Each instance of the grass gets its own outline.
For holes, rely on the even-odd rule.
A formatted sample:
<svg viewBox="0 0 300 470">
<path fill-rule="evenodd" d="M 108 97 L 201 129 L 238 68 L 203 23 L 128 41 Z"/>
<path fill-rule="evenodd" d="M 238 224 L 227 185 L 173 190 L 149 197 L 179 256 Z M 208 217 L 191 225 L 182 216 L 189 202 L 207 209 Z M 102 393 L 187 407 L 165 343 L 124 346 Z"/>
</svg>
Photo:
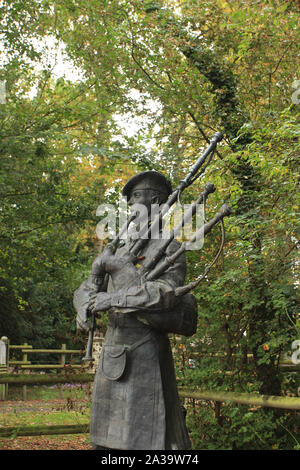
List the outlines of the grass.
<svg viewBox="0 0 300 470">
<path fill-rule="evenodd" d="M 43 412 L 39 411 L 26 411 L 22 412 L 15 408 L 12 413 L 0 414 L 0 427 L 9 426 L 16 426 L 20 427 L 25 426 L 46 425 L 79 424 L 84 424 L 88 422 L 89 418 L 89 412 L 88 408 L 85 412 L 74 410 L 70 411 L 58 410 L 43 410 Z"/>
<path fill-rule="evenodd" d="M 27 401 L 22 401 L 22 387 L 9 387 L 9 401 L 0 402 L 0 427 L 15 426 L 54 425 L 71 424 L 82 424 L 89 421 L 90 413 L 90 392 L 88 386 L 75 386 L 69 387 L 65 386 L 41 386 L 27 386 Z"/>
</svg>

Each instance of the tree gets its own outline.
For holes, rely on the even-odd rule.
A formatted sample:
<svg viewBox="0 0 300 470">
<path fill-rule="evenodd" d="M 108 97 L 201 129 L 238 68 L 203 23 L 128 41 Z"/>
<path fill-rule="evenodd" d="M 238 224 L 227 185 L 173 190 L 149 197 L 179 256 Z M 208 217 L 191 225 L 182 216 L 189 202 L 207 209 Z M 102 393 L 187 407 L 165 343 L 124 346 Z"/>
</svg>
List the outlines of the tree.
<svg viewBox="0 0 300 470">
<path fill-rule="evenodd" d="M 289 351 L 293 339 L 298 339 L 297 314 L 298 286 L 296 249 L 299 245 L 297 215 L 299 200 L 297 192 L 298 106 L 292 100 L 298 39 L 298 2 L 265 1 L 258 6 L 257 2 L 183 0 L 179 1 L 64 0 L 43 2 L 8 2 L 2 9 L 4 20 L 3 37 L 8 50 L 8 59 L 0 77 L 7 80 L 8 100 L 2 111 L 2 196 L 2 275 L 6 286 L 4 292 L 13 291 L 12 308 L 32 326 L 33 311 L 50 308 L 53 313 L 49 331 L 54 332 L 55 312 L 61 312 L 60 325 L 72 317 L 71 292 L 84 276 L 97 248 L 91 226 L 96 222 L 94 212 L 100 201 L 116 202 L 121 184 L 136 171 L 155 168 L 167 173 L 176 185 L 216 131 L 224 132 L 225 137 L 204 176 L 183 197 L 183 202 L 194 201 L 207 180 L 213 182 L 218 190 L 208 201 L 208 218 L 226 200 L 234 209 L 234 215 L 226 221 L 227 235 L 226 249 L 196 293 L 199 303 L 199 325 L 197 336 L 183 343 L 187 354 L 203 354 L 200 369 L 179 372 L 184 383 L 213 388 L 281 394 L 290 383 L 295 394 L 296 380 L 284 378 L 277 364 L 279 354 Z M 203 444 L 215 446 L 215 425 L 222 426 L 222 436 L 216 446 L 245 448 L 274 446 L 273 432 L 276 427 L 278 445 L 289 446 L 280 432 L 286 424 L 283 418 L 259 411 L 248 416 L 231 406 L 215 404 L 213 410 L 215 422 L 206 408 L 197 425 L 209 433 Z M 68 56 L 83 74 L 76 84 L 54 77 L 48 66 L 38 74 L 29 60 L 39 62 L 44 56 L 34 41 L 47 38 L 64 43 Z M 206 240 L 203 252 L 189 252 L 189 279 L 198 275 L 217 251 L 220 238 L 216 229 Z M 121 132 L 116 120 L 116 116 L 134 116 L 139 126 L 129 135 Z M 35 80 L 38 84 L 38 95 L 29 99 L 28 91 Z M 63 296 L 59 295 L 62 285 L 69 286 Z M 253 353 L 253 363 L 247 362 L 247 353 Z M 54 288 L 53 301 L 48 294 L 49 288 Z M 225 354 L 224 358 L 215 359 L 216 352 Z M 264 428 L 266 432 L 262 442 L 259 437 Z M 37 323 L 39 330 L 47 327 Z M 292 420 L 287 427 L 292 431 Z"/>
</svg>

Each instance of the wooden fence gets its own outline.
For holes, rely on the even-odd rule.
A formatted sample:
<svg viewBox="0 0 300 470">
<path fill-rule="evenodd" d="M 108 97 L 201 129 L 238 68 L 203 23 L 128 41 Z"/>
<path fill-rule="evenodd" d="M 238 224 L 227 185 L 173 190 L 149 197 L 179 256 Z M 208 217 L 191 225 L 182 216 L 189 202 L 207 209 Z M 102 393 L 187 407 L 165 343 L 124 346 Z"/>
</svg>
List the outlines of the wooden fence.
<svg viewBox="0 0 300 470">
<path fill-rule="evenodd" d="M 86 383 L 93 382 L 94 378 L 94 372 L 88 372 L 90 365 L 85 366 L 86 371 L 82 372 L 82 365 L 72 365 L 68 366 L 66 362 L 66 355 L 82 354 L 85 352 L 78 350 L 67 350 L 64 344 L 61 349 L 46 350 L 42 349 L 34 349 L 29 345 L 25 344 L 20 346 L 9 346 L 11 350 L 20 350 L 22 354 L 22 361 L 8 360 L 8 366 L 16 366 L 23 370 L 52 369 L 61 371 L 57 374 L 11 374 L 7 373 L 7 365 L 0 365 L 0 387 L 7 387 L 14 384 L 23 386 L 23 389 L 29 385 L 46 385 L 70 383 Z M 185 388 L 179 388 L 179 396 L 184 399 L 192 399 L 201 404 L 207 401 L 224 402 L 229 402 L 254 406 L 292 410 L 300 410 L 300 397 L 268 396 L 251 393 L 245 393 L 221 391 L 193 390 L 189 390 Z M 58 434 L 88 433 L 89 423 L 72 425 L 42 426 L 30 426 L 8 427 L 0 428 L 0 437 L 19 436 L 28 436 Z M 28 359 L 28 354 L 36 354 L 40 353 L 61 354 L 61 359 L 59 364 L 32 364 Z M 286 370 L 291 370 L 289 363 L 285 362 L 283 366 Z M 296 372 L 300 368 L 296 365 Z M 77 369 L 77 373 L 73 372 Z"/>
<path fill-rule="evenodd" d="M 239 404 L 243 404 L 255 406 L 286 409 L 289 410 L 300 410 L 300 397 L 295 397 L 267 396 L 263 395 L 233 392 L 219 391 L 194 390 L 192 391 L 185 389 L 179 389 L 179 395 L 181 398 L 198 400 L 200 402 L 209 401 L 224 402 L 228 401 Z M 0 385 L 5 383 L 22 385 L 37 384 L 72 383 L 85 383 L 94 381 L 94 374 L 59 374 L 58 376 L 50 375 L 21 375 L 5 374 L 0 377 Z M 0 428 L 0 437 L 21 436 L 50 435 L 88 433 L 89 427 L 89 422 L 73 425 L 39 426 L 20 426 Z"/>
<path fill-rule="evenodd" d="M 66 362 L 66 355 L 84 355 L 84 350 L 69 349 L 68 351 L 63 343 L 60 349 L 33 349 L 31 345 L 25 343 L 22 345 L 9 345 L 8 349 L 9 353 L 8 360 L 8 367 L 16 366 L 17 367 L 24 370 L 28 369 L 33 370 L 42 369 L 40 370 L 51 369 L 56 370 L 65 368 Z M 52 354 L 61 356 L 59 364 L 35 364 L 28 360 L 28 355 L 34 354 L 46 354 L 50 355 Z M 19 350 L 22 354 L 22 360 L 16 360 L 10 359 L 11 351 L 16 351 Z M 73 363 L 72 367 L 79 368 L 83 365 L 74 364 Z"/>
<path fill-rule="evenodd" d="M 184 399 L 191 399 L 196 400 L 201 404 L 206 401 L 225 402 L 229 401 L 234 403 L 254 406 L 285 409 L 288 410 L 300 410 L 300 397 L 267 396 L 255 394 L 220 391 L 195 390 L 191 391 L 183 388 L 179 388 L 179 396 Z M 5 383 L 23 385 L 43 384 L 72 383 L 86 383 L 94 381 L 94 374 L 88 373 L 77 373 L 75 374 L 63 373 L 58 375 L 50 374 L 41 376 L 40 374 L 31 375 L 3 374 L 0 378 L 0 385 Z M 0 428 L 0 437 L 21 436 L 51 435 L 88 433 L 89 429 L 89 422 L 72 425 L 58 425 L 52 426 L 48 425 L 36 426 L 20 426 Z"/>
<path fill-rule="evenodd" d="M 8 368 L 12 368 L 23 371 L 52 370 L 58 372 L 70 367 L 72 369 L 90 369 L 92 365 L 83 363 L 77 364 L 73 364 L 73 356 L 83 356 L 86 351 L 75 349 L 67 349 L 66 344 L 62 344 L 61 349 L 33 349 L 31 345 L 25 343 L 22 345 L 10 345 L 8 340 L 6 337 L 2 337 L 0 341 L 0 377 L 8 372 Z M 60 357 L 59 363 L 55 364 L 43 363 L 36 364 L 29 360 L 28 356 L 41 355 L 41 354 L 54 355 L 59 355 Z M 4 400 L 8 398 L 8 386 L 9 382 L 0 385 L 0 400 Z M 23 383 L 23 400 L 27 400 L 27 384 Z M 16 352 L 21 354 L 21 359 L 19 360 L 11 358 L 12 353 L 16 353 Z M 72 358 L 72 362 L 66 360 L 68 356 Z"/>
<path fill-rule="evenodd" d="M 181 398 L 190 398 L 198 400 L 224 402 L 228 401 L 243 404 L 266 407 L 286 409 L 300 410 L 300 397 L 272 396 L 261 395 L 256 393 L 247 393 L 220 391 L 192 390 L 183 387 L 179 389 L 179 394 Z M 46 385 L 69 383 L 84 383 L 93 382 L 94 378 L 94 373 L 77 373 L 75 374 L 63 373 L 58 375 L 50 374 L 42 376 L 38 374 L 34 375 L 4 374 L 0 377 L 0 384 L 31 385 L 35 384 Z"/>
</svg>

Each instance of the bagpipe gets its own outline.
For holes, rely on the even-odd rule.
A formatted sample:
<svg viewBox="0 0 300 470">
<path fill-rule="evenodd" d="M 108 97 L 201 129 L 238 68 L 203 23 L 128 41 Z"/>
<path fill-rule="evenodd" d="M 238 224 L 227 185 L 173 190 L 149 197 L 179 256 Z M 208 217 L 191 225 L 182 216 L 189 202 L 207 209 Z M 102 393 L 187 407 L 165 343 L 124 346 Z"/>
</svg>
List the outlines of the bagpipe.
<svg viewBox="0 0 300 470">
<path fill-rule="evenodd" d="M 139 312 L 139 316 L 146 319 L 148 323 L 154 327 L 166 332 L 190 336 L 195 333 L 197 325 L 197 311 L 196 300 L 190 292 L 197 287 L 207 274 L 220 255 L 225 241 L 225 231 L 223 219 L 231 214 L 232 210 L 227 204 L 223 204 L 218 212 L 207 222 L 204 217 L 204 223 L 193 235 L 189 241 L 184 241 L 171 255 L 167 256 L 166 251 L 172 241 L 176 239 L 186 223 L 191 220 L 201 204 L 205 207 L 208 196 L 216 190 L 213 184 L 207 183 L 197 200 L 190 206 L 189 211 L 185 213 L 178 225 L 170 230 L 167 238 L 160 243 L 156 253 L 139 268 L 141 282 L 154 281 L 167 271 L 184 252 L 189 249 L 190 244 L 206 236 L 220 222 L 222 233 L 221 243 L 217 253 L 201 275 L 188 284 L 176 288 L 174 292 L 175 296 L 178 300 L 176 307 L 170 311 L 155 313 Z M 170 194 L 166 203 L 161 205 L 158 212 L 149 226 L 149 220 L 140 228 L 138 236 L 129 249 L 128 255 L 136 262 L 139 254 L 145 247 L 154 232 L 161 227 L 165 216 L 176 202 L 180 200 L 182 192 L 196 181 L 205 170 L 211 161 L 218 143 L 222 140 L 223 136 L 219 131 L 213 137 L 208 147 L 191 168 L 186 176 Z M 95 288 L 95 293 L 106 291 L 109 278 L 109 273 L 99 273 L 99 266 L 93 262 L 92 271 L 92 277 Z M 124 234 L 137 216 L 134 212 L 122 227 L 113 241 L 107 244 L 104 250 L 111 255 L 115 253 Z M 91 313 L 89 336 L 86 353 L 82 361 L 92 361 L 93 338 L 96 325 L 95 314 Z"/>
</svg>

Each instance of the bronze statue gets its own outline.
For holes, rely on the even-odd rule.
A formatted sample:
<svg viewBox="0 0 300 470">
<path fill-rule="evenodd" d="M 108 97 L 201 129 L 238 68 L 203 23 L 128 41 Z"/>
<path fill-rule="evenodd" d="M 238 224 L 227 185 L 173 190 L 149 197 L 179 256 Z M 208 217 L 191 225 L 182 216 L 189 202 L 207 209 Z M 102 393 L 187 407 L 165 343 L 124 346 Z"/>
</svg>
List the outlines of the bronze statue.
<svg viewBox="0 0 300 470">
<path fill-rule="evenodd" d="M 130 244 L 135 242 L 127 239 L 125 245 L 117 250 L 115 254 L 102 257 L 102 272 L 111 274 L 107 291 L 94 294 L 95 290 L 92 278 L 85 282 L 75 293 L 74 304 L 79 314 L 77 318 L 79 327 L 83 327 L 81 311 L 88 305 L 89 310 L 93 313 L 109 310 L 108 327 L 93 390 L 91 425 L 91 441 L 96 448 L 142 450 L 189 449 L 190 443 L 183 414 L 177 392 L 173 361 L 167 330 L 160 330 L 158 314 L 171 312 L 177 301 L 174 294 L 174 288 L 183 285 L 186 271 L 186 263 L 184 254 L 157 280 L 142 283 L 139 274 L 139 270 L 129 258 L 128 253 Z M 164 203 L 171 192 L 170 182 L 158 172 L 146 172 L 132 178 L 124 187 L 123 194 L 129 198 L 129 205 L 136 203 L 143 204 L 150 210 L 151 204 Z M 166 240 L 150 240 L 140 254 L 143 258 L 138 261 L 141 266 L 157 252 L 157 246 Z M 174 239 L 168 248 L 167 254 L 173 253 L 178 247 L 179 243 Z M 151 311 L 155 325 L 151 325 Z M 97 263 L 101 265 L 101 256 Z M 196 308 L 193 302 L 194 314 Z"/>
<path fill-rule="evenodd" d="M 172 235 L 169 239 L 152 239 L 148 236 L 137 239 L 126 239 L 125 244 L 116 248 L 119 237 L 105 248 L 104 252 L 94 260 L 91 277 L 81 285 L 74 295 L 74 305 L 77 312 L 77 328 L 94 331 L 94 316 L 108 310 L 108 326 L 96 376 L 93 391 L 90 432 L 91 440 L 94 449 L 145 450 L 155 450 L 190 449 L 190 442 L 177 390 L 175 373 L 168 333 L 182 334 L 189 336 L 195 333 L 197 322 L 197 306 L 195 298 L 188 292 L 198 284 L 198 280 L 188 286 L 184 286 L 186 267 L 185 251 Z M 123 195 L 129 199 L 129 205 L 142 204 L 150 215 L 151 204 L 171 206 L 177 199 L 181 191 L 195 180 L 200 167 L 209 153 L 213 152 L 221 135 L 216 135 L 207 151 L 192 168 L 189 174 L 172 193 L 171 183 L 164 175 L 155 171 L 142 172 L 129 180 L 123 189 Z M 209 223 L 205 224 L 206 232 L 230 212 L 227 206 Z M 149 234 L 150 227 L 147 220 L 140 230 L 139 234 Z M 215 189 L 211 184 L 200 197 L 204 200 Z M 152 229 L 156 223 L 161 231 L 162 210 L 155 222 L 151 223 Z M 130 221 L 136 216 L 133 211 Z"/>
</svg>

